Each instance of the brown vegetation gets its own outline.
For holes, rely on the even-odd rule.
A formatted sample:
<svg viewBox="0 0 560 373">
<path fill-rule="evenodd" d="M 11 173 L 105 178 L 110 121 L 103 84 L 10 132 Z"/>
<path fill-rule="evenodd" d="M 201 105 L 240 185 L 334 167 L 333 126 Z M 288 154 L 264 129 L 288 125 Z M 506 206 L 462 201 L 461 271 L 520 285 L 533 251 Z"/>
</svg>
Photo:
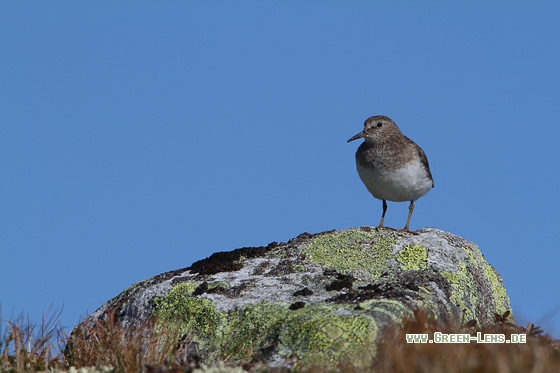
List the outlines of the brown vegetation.
<svg viewBox="0 0 560 373">
<path fill-rule="evenodd" d="M 131 327 L 123 328 L 110 314 L 104 322 L 84 323 L 70 336 L 65 334 L 57 321 L 59 314 L 52 317 L 44 317 L 40 325 L 33 324 L 22 316 L 12 321 L 4 321 L 6 329 L 0 336 L 0 372 L 32 372 L 62 370 L 72 367 L 111 366 L 114 372 L 191 372 L 201 365 L 189 336 L 171 335 L 167 333 L 155 333 L 153 320 L 138 328 Z M 508 314 L 496 316 L 496 323 L 486 328 L 477 328 L 473 321 L 459 327 L 443 326 L 419 310 L 413 319 L 404 319 L 402 324 L 384 332 L 377 343 L 377 360 L 367 371 L 379 372 L 560 372 L 560 341 L 553 339 L 531 324 L 524 328 L 508 322 Z M 436 332 L 447 334 L 494 335 L 504 335 L 508 341 L 512 335 L 526 335 L 526 343 L 482 343 L 474 341 L 467 343 L 407 343 L 406 334 L 427 334 L 432 340 Z M 225 365 L 240 367 L 249 371 L 265 372 L 270 370 L 260 361 L 224 361 Z M 358 372 L 350 363 L 340 363 L 333 371 Z M 322 372 L 319 368 L 300 369 L 295 363 L 294 372 Z M 288 371 L 275 369 L 275 372 Z"/>
</svg>

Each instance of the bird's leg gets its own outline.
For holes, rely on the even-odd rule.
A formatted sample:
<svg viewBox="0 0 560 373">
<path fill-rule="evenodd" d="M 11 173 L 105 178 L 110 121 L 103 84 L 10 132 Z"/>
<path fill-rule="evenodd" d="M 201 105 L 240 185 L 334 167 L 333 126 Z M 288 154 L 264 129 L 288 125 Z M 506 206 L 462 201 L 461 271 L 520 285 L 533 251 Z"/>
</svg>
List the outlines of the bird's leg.
<svg viewBox="0 0 560 373">
<path fill-rule="evenodd" d="M 384 219 L 387 209 L 387 205 L 386 200 L 383 199 L 382 201 L 383 203 L 382 205 L 383 209 L 382 216 L 378 227 L 376 228 L 380 229 L 383 228 Z"/>
<path fill-rule="evenodd" d="M 409 227 L 410 220 L 414 209 L 414 201 L 411 201 L 409 207 L 409 212 L 407 220 L 405 227 L 401 230 L 398 231 L 406 232 L 410 232 Z"/>
</svg>

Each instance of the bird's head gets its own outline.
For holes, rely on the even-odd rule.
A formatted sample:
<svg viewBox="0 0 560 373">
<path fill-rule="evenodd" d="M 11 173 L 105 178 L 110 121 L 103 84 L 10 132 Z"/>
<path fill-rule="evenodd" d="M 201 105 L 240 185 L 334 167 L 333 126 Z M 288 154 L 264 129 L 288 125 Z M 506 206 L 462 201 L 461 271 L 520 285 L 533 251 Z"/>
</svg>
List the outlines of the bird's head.
<svg viewBox="0 0 560 373">
<path fill-rule="evenodd" d="M 360 132 L 346 141 L 350 142 L 360 138 L 363 138 L 366 142 L 375 143 L 379 142 L 383 139 L 389 137 L 394 134 L 401 134 L 400 130 L 393 120 L 388 117 L 381 115 L 377 115 L 368 118 L 364 123 L 364 129 Z"/>
</svg>

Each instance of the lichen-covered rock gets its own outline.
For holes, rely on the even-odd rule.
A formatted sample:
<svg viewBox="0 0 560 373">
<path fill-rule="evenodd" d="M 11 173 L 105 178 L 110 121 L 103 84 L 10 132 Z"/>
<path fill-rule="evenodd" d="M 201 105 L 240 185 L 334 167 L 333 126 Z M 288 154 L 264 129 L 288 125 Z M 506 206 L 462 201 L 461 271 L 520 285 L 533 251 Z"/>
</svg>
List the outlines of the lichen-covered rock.
<svg viewBox="0 0 560 373">
<path fill-rule="evenodd" d="M 185 353 L 196 354 L 205 363 L 236 360 L 251 361 L 257 359 L 273 366 L 335 366 L 340 363 L 349 364 L 357 368 L 369 366 L 375 356 L 375 341 L 379 331 L 420 309 L 426 309 L 438 320 L 459 324 L 475 320 L 481 327 L 493 323 L 495 314 L 504 314 L 511 307 L 500 276 L 486 261 L 476 245 L 452 234 L 435 229 L 422 229 L 416 235 L 363 227 L 358 229 L 310 234 L 304 233 L 286 243 L 272 243 L 265 247 L 239 249 L 229 252 L 218 252 L 183 269 L 168 272 L 135 284 L 99 308 L 86 322 L 101 319 L 110 313 L 117 316 L 124 325 L 141 325 L 150 317 L 162 333 L 173 330 L 169 335 L 187 336 L 192 346 Z"/>
</svg>

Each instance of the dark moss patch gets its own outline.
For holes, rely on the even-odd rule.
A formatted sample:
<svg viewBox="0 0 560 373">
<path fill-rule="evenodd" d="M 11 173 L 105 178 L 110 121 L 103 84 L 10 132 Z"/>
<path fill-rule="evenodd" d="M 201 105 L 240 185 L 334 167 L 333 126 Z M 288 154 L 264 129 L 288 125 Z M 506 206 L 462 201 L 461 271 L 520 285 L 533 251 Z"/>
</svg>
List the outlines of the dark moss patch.
<svg viewBox="0 0 560 373">
<path fill-rule="evenodd" d="M 444 291 L 448 291 L 449 285 L 445 285 L 445 279 L 440 275 L 436 273 L 427 273 L 424 271 L 405 271 L 398 279 L 393 282 L 385 282 L 371 283 L 364 286 L 360 286 L 356 289 L 350 288 L 345 293 L 339 294 L 325 300 L 328 302 L 337 303 L 357 303 L 373 299 L 388 299 L 399 300 L 406 302 L 411 299 L 418 299 L 419 295 L 420 287 L 429 287 L 430 282 L 438 283 L 440 288 L 444 289 Z"/>
<path fill-rule="evenodd" d="M 170 282 L 170 285 L 173 287 L 185 282 L 193 280 L 192 279 L 192 278 L 180 276 L 174 278 L 172 278 Z M 187 269 L 184 269 L 182 271 L 183 274 Z"/>
<path fill-rule="evenodd" d="M 245 258 L 249 259 L 252 258 L 263 257 L 266 253 L 280 245 L 276 242 L 272 242 L 265 247 L 246 247 L 227 252 L 216 252 L 209 257 L 195 262 L 189 267 L 187 269 L 194 273 L 201 275 L 211 275 L 222 272 L 228 272 L 237 271 L 244 267 L 240 260 L 240 259 Z"/>
<path fill-rule="evenodd" d="M 403 290 L 402 287 L 397 287 L 390 284 L 370 284 L 366 286 L 360 287 L 356 290 L 352 289 L 349 291 L 330 298 L 326 299 L 327 302 L 338 303 L 357 303 L 372 299 L 386 298 L 387 299 L 397 299 L 395 300 L 403 299 L 407 296 L 414 298 L 418 298 L 417 294 L 411 291 Z"/>
<path fill-rule="evenodd" d="M 331 234 L 337 231 L 335 230 L 332 230 L 328 231 L 317 233 L 312 234 L 307 232 L 304 232 L 293 238 L 288 241 L 288 244 L 295 244 L 303 242 L 308 241 L 316 237 L 328 234 Z"/>
<path fill-rule="evenodd" d="M 256 266 L 251 274 L 254 275 L 263 275 L 266 271 L 266 270 L 270 265 L 270 263 L 268 262 L 263 262 Z"/>
<path fill-rule="evenodd" d="M 356 279 L 351 276 L 338 273 L 336 279 L 331 282 L 330 284 L 325 287 L 327 291 L 339 291 L 346 288 L 347 289 L 352 289 L 352 285 L 355 280 Z"/>
<path fill-rule="evenodd" d="M 310 239 L 314 237 L 314 235 L 307 232 L 304 232 L 293 238 L 288 241 L 289 244 L 291 244 L 299 241 L 306 240 Z"/>
<path fill-rule="evenodd" d="M 408 289 L 415 291 L 419 290 L 419 287 L 424 287 L 428 288 L 432 282 L 437 284 L 440 289 L 442 289 L 446 296 L 447 297 L 451 297 L 452 291 L 451 286 L 448 281 L 439 273 L 432 271 L 407 271 L 402 274 L 401 280 L 401 284 Z"/>
<path fill-rule="evenodd" d="M 295 310 L 300 309 L 304 307 L 305 307 L 306 303 L 302 301 L 300 301 L 292 303 L 289 307 L 290 310 Z"/>
<path fill-rule="evenodd" d="M 293 296 L 308 296 L 313 295 L 313 291 L 312 291 L 308 288 L 306 287 L 293 293 Z"/>
<path fill-rule="evenodd" d="M 239 285 L 226 289 L 222 288 L 217 288 L 215 292 L 231 298 L 237 298 L 248 288 L 253 285 L 253 281 L 245 281 Z"/>
<path fill-rule="evenodd" d="M 175 277 L 180 275 L 185 272 L 188 268 L 182 268 L 180 269 L 174 270 L 163 273 L 150 278 L 141 282 L 144 288 L 154 284 L 158 284 L 167 280 Z"/>
<path fill-rule="evenodd" d="M 205 281 L 199 285 L 193 292 L 193 293 L 191 294 L 195 296 L 200 295 L 208 291 L 208 283 Z"/>
<path fill-rule="evenodd" d="M 273 276 L 275 277 L 284 276 L 295 272 L 293 262 L 292 260 L 281 260 L 275 268 L 271 269 L 268 273 L 265 274 L 265 276 Z"/>
</svg>

